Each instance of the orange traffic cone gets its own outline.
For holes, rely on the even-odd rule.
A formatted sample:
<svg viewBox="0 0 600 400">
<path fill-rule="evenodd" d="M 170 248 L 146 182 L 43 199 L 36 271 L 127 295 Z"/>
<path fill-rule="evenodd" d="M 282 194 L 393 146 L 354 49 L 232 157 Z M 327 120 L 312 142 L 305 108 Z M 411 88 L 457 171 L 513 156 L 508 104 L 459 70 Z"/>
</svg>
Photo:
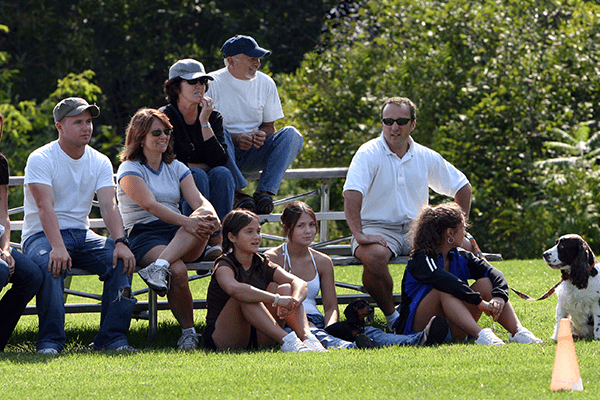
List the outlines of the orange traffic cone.
<svg viewBox="0 0 600 400">
<path fill-rule="evenodd" d="M 560 321 L 554 365 L 551 384 L 550 388 L 555 391 L 569 390 L 574 391 L 583 391 L 583 386 L 572 336 L 570 320 L 565 318 Z"/>
</svg>

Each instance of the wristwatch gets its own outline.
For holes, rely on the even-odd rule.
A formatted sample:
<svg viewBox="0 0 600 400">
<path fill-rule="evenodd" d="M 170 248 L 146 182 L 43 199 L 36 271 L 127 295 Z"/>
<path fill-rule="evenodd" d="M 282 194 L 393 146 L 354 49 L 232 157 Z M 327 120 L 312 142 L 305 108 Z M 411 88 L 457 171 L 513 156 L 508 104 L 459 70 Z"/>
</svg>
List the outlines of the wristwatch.
<svg viewBox="0 0 600 400">
<path fill-rule="evenodd" d="M 130 244 L 128 238 L 125 236 L 119 238 L 114 240 L 115 244 L 115 245 L 119 243 L 123 243 L 125 245 L 129 248 Z"/>
<path fill-rule="evenodd" d="M 211 128 L 211 124 L 209 123 L 208 123 L 204 125 L 201 125 L 201 128 Z"/>
</svg>

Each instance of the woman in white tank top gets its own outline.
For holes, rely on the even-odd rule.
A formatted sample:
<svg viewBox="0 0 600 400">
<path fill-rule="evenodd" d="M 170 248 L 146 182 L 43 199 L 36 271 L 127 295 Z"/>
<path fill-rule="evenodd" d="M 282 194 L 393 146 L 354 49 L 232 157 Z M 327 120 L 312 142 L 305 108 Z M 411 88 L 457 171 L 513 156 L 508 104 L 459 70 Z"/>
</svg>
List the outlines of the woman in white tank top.
<svg viewBox="0 0 600 400">
<path fill-rule="evenodd" d="M 357 348 L 356 344 L 329 335 L 323 328 L 339 321 L 339 313 L 332 260 L 327 255 L 309 247 L 317 233 L 317 222 L 315 212 L 304 202 L 292 202 L 285 207 L 281 220 L 285 234 L 288 239 L 287 243 L 266 252 L 272 262 L 281 266 L 286 270 L 306 281 L 308 285 L 308 294 L 303 303 L 313 333 L 322 343 L 326 348 Z M 361 347 L 379 347 L 377 343 L 388 345 L 417 345 L 426 340 L 426 336 L 421 332 L 409 336 L 386 333 L 377 328 L 367 326 L 364 333 L 372 342 L 360 340 Z M 324 311 L 324 316 L 316 305 L 316 299 L 320 289 Z"/>
</svg>

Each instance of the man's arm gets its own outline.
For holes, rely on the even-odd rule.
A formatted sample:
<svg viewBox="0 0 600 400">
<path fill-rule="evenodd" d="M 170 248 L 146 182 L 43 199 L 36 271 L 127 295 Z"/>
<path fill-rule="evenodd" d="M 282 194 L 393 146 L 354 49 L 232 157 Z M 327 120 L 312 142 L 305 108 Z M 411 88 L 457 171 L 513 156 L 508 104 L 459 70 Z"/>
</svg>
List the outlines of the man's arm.
<svg viewBox="0 0 600 400">
<path fill-rule="evenodd" d="M 264 122 L 260 125 L 258 129 L 259 131 L 263 131 L 266 135 L 266 137 L 273 135 L 276 131 L 275 125 L 275 121 L 271 122 Z"/>
<path fill-rule="evenodd" d="M 52 187 L 48 185 L 39 183 L 30 183 L 28 186 L 38 209 L 38 213 L 42 228 L 52 248 L 49 257 L 48 271 L 51 271 L 53 276 L 57 277 L 68 269 L 70 270 L 72 265 L 72 261 L 63 241 L 54 207 L 54 193 Z"/>
<path fill-rule="evenodd" d="M 115 188 L 110 186 L 99 189 L 97 192 L 98 202 L 102 217 L 110 234 L 113 239 L 117 239 L 125 236 L 122 218 L 117 205 L 115 195 Z M 127 246 L 123 243 L 116 243 L 113 255 L 113 269 L 117 264 L 118 259 L 123 259 L 124 263 L 124 269 L 123 273 L 130 275 L 134 272 L 136 263 L 135 257 Z"/>
<path fill-rule="evenodd" d="M 465 215 L 465 217 L 468 221 L 470 211 L 472 192 L 472 186 L 468 183 L 462 187 L 456 194 L 454 200 L 462 209 Z"/>
<path fill-rule="evenodd" d="M 383 237 L 376 235 L 365 235 L 362 231 L 362 220 L 360 212 L 361 212 L 363 195 L 359 192 L 354 190 L 347 190 L 343 192 L 344 198 L 344 213 L 350 229 L 355 239 L 360 245 L 375 244 L 379 244 L 387 248 L 387 243 Z"/>
</svg>

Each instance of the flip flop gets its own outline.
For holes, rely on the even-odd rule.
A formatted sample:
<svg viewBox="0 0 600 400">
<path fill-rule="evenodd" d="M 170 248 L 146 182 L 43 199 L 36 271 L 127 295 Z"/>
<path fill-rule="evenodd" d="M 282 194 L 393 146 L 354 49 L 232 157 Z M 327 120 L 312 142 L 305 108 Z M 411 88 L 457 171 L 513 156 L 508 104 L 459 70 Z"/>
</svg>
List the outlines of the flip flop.
<svg viewBox="0 0 600 400">
<path fill-rule="evenodd" d="M 255 212 L 258 214 L 269 214 L 273 211 L 274 207 L 273 200 L 269 194 L 256 192 L 254 194 Z"/>
</svg>

